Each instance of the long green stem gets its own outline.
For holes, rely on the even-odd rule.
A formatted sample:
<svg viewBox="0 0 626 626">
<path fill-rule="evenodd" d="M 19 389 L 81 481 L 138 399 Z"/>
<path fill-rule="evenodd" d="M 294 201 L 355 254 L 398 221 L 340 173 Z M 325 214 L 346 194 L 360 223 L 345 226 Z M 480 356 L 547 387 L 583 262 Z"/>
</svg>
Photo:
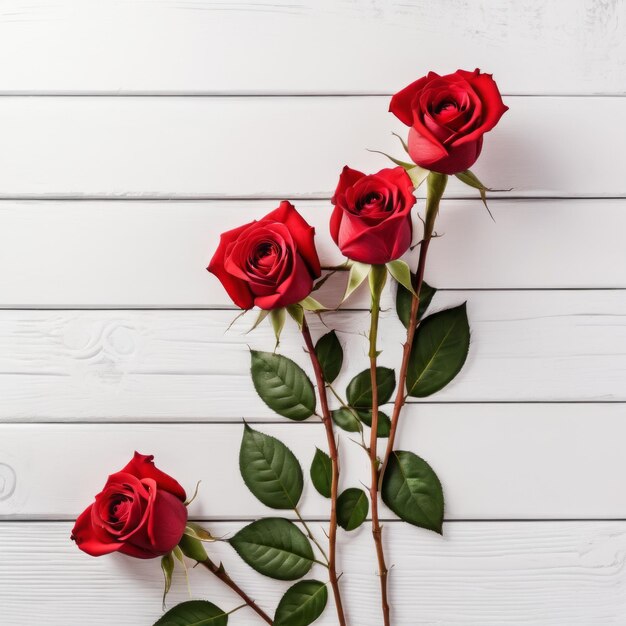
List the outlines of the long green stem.
<svg viewBox="0 0 626 626">
<path fill-rule="evenodd" d="M 372 266 L 370 275 L 371 303 L 371 314 L 369 340 L 370 375 L 372 392 L 372 408 L 370 442 L 370 447 L 369 451 L 371 476 L 370 491 L 372 522 L 372 533 L 377 555 L 380 583 L 382 612 L 384 626 L 390 626 L 390 609 L 387 591 L 388 570 L 386 565 L 382 537 L 382 528 L 380 524 L 378 507 L 379 501 L 378 485 L 379 481 L 379 462 L 377 450 L 379 411 L 378 403 L 377 366 L 377 341 L 379 321 L 381 292 L 385 282 L 387 270 L 385 266 Z"/>
</svg>

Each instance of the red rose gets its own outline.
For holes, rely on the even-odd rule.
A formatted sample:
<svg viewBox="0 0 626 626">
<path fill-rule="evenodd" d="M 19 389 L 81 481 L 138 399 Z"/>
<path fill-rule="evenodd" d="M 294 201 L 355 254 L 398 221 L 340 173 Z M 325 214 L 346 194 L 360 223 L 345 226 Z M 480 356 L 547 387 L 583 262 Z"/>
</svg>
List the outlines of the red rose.
<svg viewBox="0 0 626 626">
<path fill-rule="evenodd" d="M 95 501 L 78 518 L 72 532 L 72 538 L 80 549 L 94 557 L 117 551 L 138 558 L 154 558 L 168 553 L 179 543 L 187 522 L 186 493 L 178 482 L 155 467 L 152 456 L 146 456 L 135 452 L 133 459 L 120 471 L 110 476 L 101 492 L 95 497 Z"/>
<path fill-rule="evenodd" d="M 330 230 L 332 238 L 346 257 L 359 262 L 380 265 L 396 259 L 405 253 L 410 246 L 412 238 L 412 222 L 410 213 L 415 201 L 413 194 L 414 189 L 411 179 L 402 167 L 382 170 L 376 174 L 367 175 L 346 166 L 342 171 L 336 191 L 331 201 L 335 206 L 330 222 Z"/>
<path fill-rule="evenodd" d="M 415 163 L 427 169 L 444 174 L 455 174 L 466 170 L 474 164 L 481 152 L 483 135 L 495 127 L 501 117 L 509 108 L 503 104 L 497 85 L 490 74 L 481 74 L 477 68 L 474 72 L 459 70 L 453 74 L 441 76 L 433 72 L 409 85 L 392 97 L 389 110 L 405 124 L 411 127 L 408 139 L 409 154 Z"/>
<path fill-rule="evenodd" d="M 222 234 L 219 245 L 207 269 L 219 279 L 236 305 L 243 309 L 249 309 L 256 305 L 262 309 L 275 309 L 299 302 L 311 293 L 314 280 L 321 275 L 320 263 L 314 242 L 314 228 L 309 225 L 289 202 L 282 201 L 279 207 L 260 220 L 245 225 Z"/>
</svg>

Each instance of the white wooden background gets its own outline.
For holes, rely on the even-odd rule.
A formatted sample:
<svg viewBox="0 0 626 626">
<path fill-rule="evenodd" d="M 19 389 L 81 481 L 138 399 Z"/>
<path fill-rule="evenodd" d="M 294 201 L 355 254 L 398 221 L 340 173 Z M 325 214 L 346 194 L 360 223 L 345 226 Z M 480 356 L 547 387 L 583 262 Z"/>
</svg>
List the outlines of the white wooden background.
<svg viewBox="0 0 626 626">
<path fill-rule="evenodd" d="M 386 527 L 395 613 L 398 626 L 626 625 L 626 169 L 626 2 L 622 0 L 440 0 L 168 0 L 0 0 L 0 625 L 5 626 L 149 626 L 160 614 L 161 578 L 158 562 L 138 562 L 118 555 L 92 560 L 68 541 L 72 521 L 98 490 L 108 472 L 124 464 L 135 448 L 151 454 L 189 489 L 202 478 L 202 491 L 191 512 L 222 535 L 267 512 L 245 489 L 236 468 L 242 417 L 289 442 L 306 468 L 323 433 L 316 424 L 291 424 L 271 414 L 255 395 L 248 377 L 247 343 L 263 349 L 273 345 L 267 327 L 244 337 L 244 322 L 223 333 L 235 314 L 219 284 L 204 271 L 220 232 L 268 211 L 289 197 L 317 227 L 324 259 L 338 259 L 327 234 L 330 196 L 342 164 L 374 170 L 386 162 L 365 147 L 399 152 L 390 131 L 402 129 L 387 112 L 389 95 L 429 69 L 481 68 L 493 72 L 511 109 L 488 138 L 476 172 L 487 184 L 514 189 L 491 200 L 494 224 L 468 188 L 450 184 L 426 278 L 440 288 L 433 309 L 467 300 L 473 341 L 466 369 L 444 392 L 408 408 L 400 440 L 433 462 L 445 486 L 447 505 L 444 539 L 389 520 Z M 374 560 L 368 528 L 340 537 L 348 612 L 353 626 L 379 626 Z M 336 316 L 347 355 L 347 378 L 365 366 L 365 299 L 356 297 L 351 310 Z M 256 575 L 225 545 L 215 547 L 217 556 L 271 611 L 285 586 Z M 204 573 L 192 572 L 192 592 L 231 609 L 237 601 Z M 384 364 L 397 365 L 403 329 L 390 312 L 383 321 Z M 345 486 L 367 477 L 364 456 L 344 437 Z M 315 527 L 323 527 L 328 505 L 308 487 L 303 510 Z M 306 365 L 296 332 L 287 330 L 283 351 Z M 185 584 L 178 575 L 170 602 L 186 599 Z M 243 610 L 231 618 L 234 626 L 257 623 Z M 331 607 L 319 625 L 334 624 Z"/>
</svg>

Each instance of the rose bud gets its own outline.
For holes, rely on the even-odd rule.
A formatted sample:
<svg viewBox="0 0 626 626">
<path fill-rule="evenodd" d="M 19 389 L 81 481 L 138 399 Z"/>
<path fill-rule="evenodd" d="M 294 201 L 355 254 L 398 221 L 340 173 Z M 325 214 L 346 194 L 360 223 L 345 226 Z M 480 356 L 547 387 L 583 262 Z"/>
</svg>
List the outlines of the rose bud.
<svg viewBox="0 0 626 626">
<path fill-rule="evenodd" d="M 409 249 L 412 239 L 412 222 L 410 213 L 415 201 L 413 194 L 414 188 L 410 177 L 402 167 L 381 170 L 378 174 L 368 175 L 345 166 L 341 174 L 337 188 L 331 200 L 335 207 L 330 219 L 330 230 L 332 238 L 346 257 L 359 262 L 376 265 L 385 264 L 402 256 Z"/>
<path fill-rule="evenodd" d="M 508 108 L 503 103 L 498 87 L 490 74 L 481 74 L 477 68 L 474 72 L 459 70 L 452 74 L 441 76 L 433 72 L 409 85 L 392 97 L 389 110 L 405 124 L 411 127 L 408 138 L 409 154 L 415 163 L 429 170 L 444 174 L 455 174 L 466 170 L 474 164 L 481 152 L 484 133 L 493 129 Z"/>
<path fill-rule="evenodd" d="M 93 556 L 99 556 L 113 552 L 118 552 L 138 558 L 152 558 L 168 554 L 181 540 L 187 522 L 186 493 L 177 481 L 155 467 L 152 457 L 135 453 L 133 459 L 120 471 L 110 476 L 101 492 L 95 497 L 95 501 L 77 519 L 71 537 L 82 551 Z"/>
<path fill-rule="evenodd" d="M 219 279 L 235 304 L 244 310 L 256 306 L 268 310 L 285 307 L 305 299 L 313 290 L 313 281 L 321 275 L 320 263 L 314 242 L 315 230 L 302 217 L 291 203 L 282 200 L 279 207 L 260 220 L 239 227 L 222 234 L 219 245 L 207 269 Z"/>
</svg>

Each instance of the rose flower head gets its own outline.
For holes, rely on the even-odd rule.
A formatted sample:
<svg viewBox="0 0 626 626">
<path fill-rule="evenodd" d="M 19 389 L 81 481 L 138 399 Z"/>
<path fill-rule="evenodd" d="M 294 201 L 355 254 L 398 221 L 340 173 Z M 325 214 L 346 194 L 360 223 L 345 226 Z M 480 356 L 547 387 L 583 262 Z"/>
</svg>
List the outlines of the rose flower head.
<svg viewBox="0 0 626 626">
<path fill-rule="evenodd" d="M 135 452 L 133 459 L 120 471 L 109 476 L 104 487 L 95 500 L 78 518 L 72 532 L 72 538 L 81 550 L 93 556 L 99 556 L 113 552 L 119 552 L 137 558 L 154 558 L 169 553 L 181 540 L 187 521 L 186 493 L 180 484 L 170 476 L 155 467 L 152 457 Z"/>
<path fill-rule="evenodd" d="M 341 174 L 338 185 L 331 201 L 335 206 L 330 222 L 330 230 L 332 238 L 346 257 L 355 261 L 375 265 L 381 265 L 397 259 L 405 253 L 411 245 L 412 237 L 411 209 L 415 203 L 413 182 L 402 167 L 384 169 L 373 175 L 368 175 L 345 166 Z"/>
<path fill-rule="evenodd" d="M 483 74 L 477 69 L 472 72 L 459 70 L 452 74 L 441 76 L 433 72 L 409 85 L 392 97 L 389 110 L 410 128 L 408 139 L 409 154 L 415 163 L 429 170 L 444 174 L 455 174 L 466 170 L 474 164 L 481 152 L 484 134 L 494 128 L 502 116 L 508 109 L 503 103 L 498 87 L 490 74 Z"/>
<path fill-rule="evenodd" d="M 307 298 L 313 289 L 313 281 L 321 276 L 320 264 L 314 241 L 314 230 L 288 201 L 282 201 L 279 207 L 261 219 L 223 233 L 216 251 L 207 269 L 219 279 L 235 304 L 244 310 L 255 306 L 268 310 L 289 306 Z"/>
</svg>

